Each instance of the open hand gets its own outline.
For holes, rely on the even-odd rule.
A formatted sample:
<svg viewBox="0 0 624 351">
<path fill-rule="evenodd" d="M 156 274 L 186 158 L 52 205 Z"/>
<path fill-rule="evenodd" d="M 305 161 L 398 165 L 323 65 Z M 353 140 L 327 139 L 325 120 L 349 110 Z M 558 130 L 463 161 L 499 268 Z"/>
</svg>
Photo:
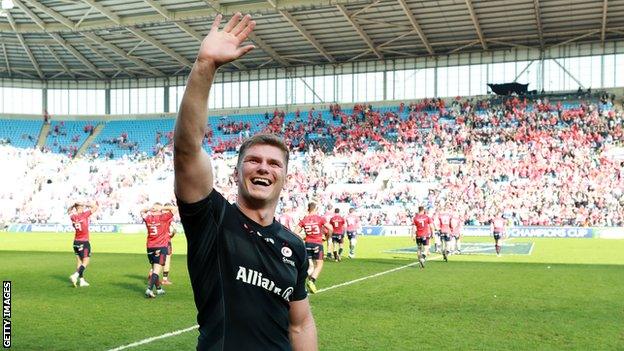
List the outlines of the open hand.
<svg viewBox="0 0 624 351">
<path fill-rule="evenodd" d="M 242 16 L 241 13 L 236 13 L 225 26 L 222 31 L 219 31 L 222 15 L 217 15 L 208 34 L 203 40 L 198 53 L 197 60 L 203 62 L 214 63 L 216 68 L 241 57 L 253 49 L 254 45 L 239 46 L 244 42 L 255 27 L 256 22 L 251 20 L 251 15 Z"/>
</svg>

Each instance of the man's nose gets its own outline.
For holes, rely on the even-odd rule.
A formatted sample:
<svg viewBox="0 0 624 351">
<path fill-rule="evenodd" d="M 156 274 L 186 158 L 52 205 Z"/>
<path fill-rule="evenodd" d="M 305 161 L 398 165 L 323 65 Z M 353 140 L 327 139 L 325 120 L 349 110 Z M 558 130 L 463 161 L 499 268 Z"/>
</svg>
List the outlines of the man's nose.
<svg viewBox="0 0 624 351">
<path fill-rule="evenodd" d="M 258 172 L 264 173 L 268 173 L 269 169 L 269 166 L 267 162 L 265 161 L 261 162 L 260 162 L 258 166 Z"/>
</svg>

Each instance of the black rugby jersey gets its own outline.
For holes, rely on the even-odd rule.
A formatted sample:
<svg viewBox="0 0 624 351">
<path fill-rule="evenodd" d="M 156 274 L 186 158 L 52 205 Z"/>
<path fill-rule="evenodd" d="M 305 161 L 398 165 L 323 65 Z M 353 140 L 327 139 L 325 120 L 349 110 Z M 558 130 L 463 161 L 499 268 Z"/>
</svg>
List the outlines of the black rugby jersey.
<svg viewBox="0 0 624 351">
<path fill-rule="evenodd" d="M 215 189 L 204 200 L 191 204 L 178 201 L 180 215 L 187 239 L 188 250 L 187 263 L 196 306 L 198 311 L 197 319 L 200 331 L 198 350 L 291 350 L 288 332 L 289 318 L 289 301 L 297 301 L 306 298 L 305 281 L 307 277 L 308 262 L 303 241 L 275 220 L 271 225 L 263 227 L 246 216 L 236 206 L 231 204 Z"/>
</svg>

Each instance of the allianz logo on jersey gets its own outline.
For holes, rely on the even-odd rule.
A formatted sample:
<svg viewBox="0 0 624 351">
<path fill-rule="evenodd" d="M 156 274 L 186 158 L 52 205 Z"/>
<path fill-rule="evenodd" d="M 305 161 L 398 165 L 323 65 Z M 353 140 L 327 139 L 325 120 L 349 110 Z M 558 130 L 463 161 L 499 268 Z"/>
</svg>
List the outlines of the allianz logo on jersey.
<svg viewBox="0 0 624 351">
<path fill-rule="evenodd" d="M 271 280 L 267 278 L 263 277 L 262 273 L 245 267 L 239 266 L 237 274 L 236 279 L 248 284 L 263 288 L 268 291 L 272 292 L 281 297 L 288 302 L 290 301 L 290 297 L 293 292 L 294 288 L 292 287 L 287 287 L 285 290 L 279 287 Z"/>
</svg>

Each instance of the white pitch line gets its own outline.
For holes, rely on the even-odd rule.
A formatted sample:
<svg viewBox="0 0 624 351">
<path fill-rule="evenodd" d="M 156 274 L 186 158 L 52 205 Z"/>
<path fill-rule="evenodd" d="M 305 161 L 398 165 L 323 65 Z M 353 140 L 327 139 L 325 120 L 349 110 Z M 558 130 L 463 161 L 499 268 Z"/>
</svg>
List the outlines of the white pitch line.
<svg viewBox="0 0 624 351">
<path fill-rule="evenodd" d="M 167 333 L 157 336 L 148 338 L 129 344 L 118 347 L 107 351 L 119 351 L 150 343 L 154 341 L 174 336 L 197 329 L 200 326 L 195 325 L 190 327 L 183 329 Z M 342 283 L 318 290 L 316 294 L 317 294 L 334 289 L 353 284 L 369 279 L 377 277 L 410 267 L 418 264 L 418 261 L 409 264 L 378 273 Z M 434 260 L 442 256 L 437 256 L 427 259 L 430 260 Z"/>
<path fill-rule="evenodd" d="M 198 328 L 198 324 L 188 328 L 175 331 L 167 333 L 157 336 L 149 338 L 144 339 L 130 344 L 124 345 L 107 351 L 118 351 L 142 345 L 161 339 L 181 334 Z"/>
</svg>

